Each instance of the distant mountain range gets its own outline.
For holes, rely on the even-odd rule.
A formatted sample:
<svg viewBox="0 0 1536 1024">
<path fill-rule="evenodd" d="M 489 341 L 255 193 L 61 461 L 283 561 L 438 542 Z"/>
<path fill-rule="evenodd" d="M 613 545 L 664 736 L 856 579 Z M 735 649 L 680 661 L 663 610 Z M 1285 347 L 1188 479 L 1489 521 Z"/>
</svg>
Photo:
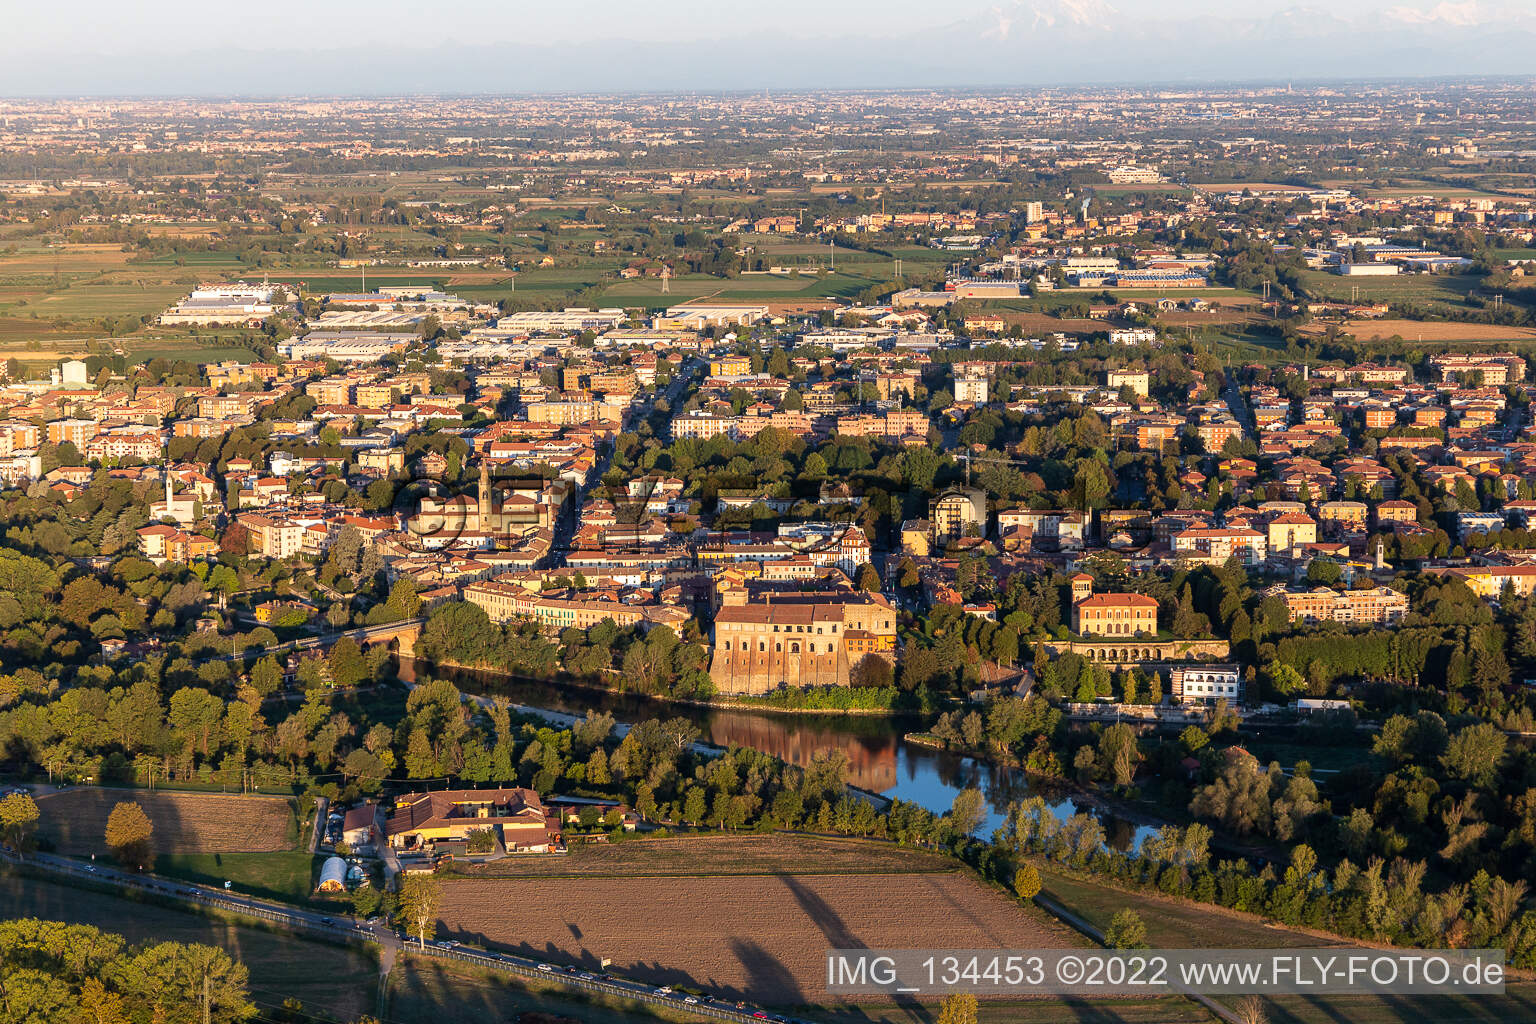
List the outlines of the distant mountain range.
<svg viewBox="0 0 1536 1024">
<path fill-rule="evenodd" d="M 241 95 L 462 93 L 1073 85 L 1093 83 L 1330 80 L 1536 74 L 1536 10 L 1475 0 L 1451 0 L 1431 5 L 1406 3 L 1373 13 L 1348 6 L 1294 7 L 1264 16 L 1245 16 L 1240 2 L 1225 17 L 1161 16 L 1127 0 L 1123 9 L 1104 0 L 1002 0 L 940 28 L 906 29 L 898 22 L 870 26 L 868 37 L 816 36 L 798 24 L 777 35 L 670 43 L 589 40 L 577 45 L 533 40 L 459 47 L 361 46 L 257 51 L 190 47 L 170 60 L 146 54 L 32 53 L 0 61 L 0 92 L 8 95 L 145 94 Z"/>
</svg>

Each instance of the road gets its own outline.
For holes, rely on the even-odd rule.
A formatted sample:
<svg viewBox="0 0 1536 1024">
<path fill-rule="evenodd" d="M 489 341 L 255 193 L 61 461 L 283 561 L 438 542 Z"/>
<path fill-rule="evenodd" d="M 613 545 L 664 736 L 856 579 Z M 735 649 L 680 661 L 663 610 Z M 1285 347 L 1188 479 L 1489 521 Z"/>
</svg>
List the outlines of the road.
<svg viewBox="0 0 1536 1024">
<path fill-rule="evenodd" d="M 1225 371 L 1226 385 L 1223 391 L 1223 396 L 1232 414 L 1243 429 L 1247 438 L 1255 441 L 1257 437 L 1256 424 L 1238 386 L 1235 372 L 1230 367 Z"/>
<path fill-rule="evenodd" d="M 811 1024 L 803 1019 L 777 1015 L 748 1004 L 723 1002 L 657 988 L 642 982 L 589 972 L 573 967 L 521 956 L 472 948 L 450 941 L 418 942 L 377 922 L 370 923 L 249 897 L 235 892 L 178 882 L 151 875 L 132 874 L 104 865 L 41 853 L 20 856 L 0 849 L 0 859 L 59 878 L 149 895 L 165 901 L 214 910 L 277 925 L 310 938 L 342 944 L 367 944 L 380 946 L 381 970 L 386 972 L 402 949 L 413 955 L 464 962 L 480 968 L 540 981 L 583 992 L 607 995 L 721 1020 L 745 1022 L 774 1021 L 784 1024 Z"/>
<path fill-rule="evenodd" d="M 550 568 L 563 566 L 571 548 L 571 544 L 579 519 L 580 510 L 591 491 L 598 486 L 611 464 L 614 446 L 608 445 L 603 450 L 593 468 L 587 475 L 586 482 L 577 492 L 555 525 L 550 557 Z M 657 399 L 664 398 L 674 410 L 698 367 L 698 361 L 690 356 L 678 369 L 668 387 Z"/>
</svg>

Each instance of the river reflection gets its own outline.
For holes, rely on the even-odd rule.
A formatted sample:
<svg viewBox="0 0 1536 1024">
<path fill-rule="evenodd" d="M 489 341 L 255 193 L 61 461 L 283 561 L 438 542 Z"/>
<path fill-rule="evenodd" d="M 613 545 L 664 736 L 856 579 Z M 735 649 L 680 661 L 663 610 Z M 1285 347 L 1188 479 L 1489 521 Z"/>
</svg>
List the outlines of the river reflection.
<svg viewBox="0 0 1536 1024">
<path fill-rule="evenodd" d="M 1128 851 L 1154 830 L 1105 812 L 1074 797 L 1066 787 L 1029 779 L 1022 772 L 904 741 L 903 736 L 928 724 L 924 719 L 841 715 L 791 715 L 674 705 L 634 695 L 461 669 L 432 669 L 419 664 L 416 671 L 450 679 L 465 693 L 503 695 L 522 705 L 581 716 L 592 710 L 608 711 L 621 723 L 659 717 L 684 717 L 698 725 L 702 739 L 714 745 L 751 747 L 804 767 L 816 754 L 838 750 L 848 759 L 848 782 L 862 789 L 922 806 L 938 814 L 948 811 L 956 794 L 967 787 L 978 787 L 987 799 L 988 817 L 979 834 L 988 836 L 1003 823 L 1009 804 L 1032 794 L 1043 796 L 1060 818 L 1082 810 L 1094 811 L 1106 830 L 1106 846 Z"/>
</svg>

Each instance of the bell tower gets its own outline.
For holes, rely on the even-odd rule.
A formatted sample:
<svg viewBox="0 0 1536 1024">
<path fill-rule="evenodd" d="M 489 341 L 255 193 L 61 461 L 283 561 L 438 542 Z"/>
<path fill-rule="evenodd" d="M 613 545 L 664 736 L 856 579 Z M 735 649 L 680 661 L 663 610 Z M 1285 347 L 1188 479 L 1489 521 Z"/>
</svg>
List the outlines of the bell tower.
<svg viewBox="0 0 1536 1024">
<path fill-rule="evenodd" d="M 478 490 L 477 513 L 478 527 L 481 532 L 490 532 L 494 529 L 493 522 L 493 505 L 494 501 L 491 483 L 489 464 L 487 460 L 481 460 Z"/>
</svg>

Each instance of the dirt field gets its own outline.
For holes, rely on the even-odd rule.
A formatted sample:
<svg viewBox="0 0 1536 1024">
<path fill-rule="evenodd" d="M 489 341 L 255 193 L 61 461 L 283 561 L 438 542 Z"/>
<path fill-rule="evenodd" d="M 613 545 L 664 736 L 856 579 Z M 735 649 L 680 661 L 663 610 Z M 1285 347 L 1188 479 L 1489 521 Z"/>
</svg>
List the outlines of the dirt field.
<svg viewBox="0 0 1536 1024">
<path fill-rule="evenodd" d="M 1367 321 L 1349 321 L 1340 329 L 1359 340 L 1388 339 L 1395 335 L 1408 342 L 1420 340 L 1431 341 L 1479 341 L 1536 339 L 1536 329 L 1471 323 L 1447 322 L 1428 322 L 1384 319 Z M 1326 326 L 1314 323 L 1306 330 L 1319 334 L 1326 330 Z"/>
<path fill-rule="evenodd" d="M 56 851 L 71 856 L 103 852 L 106 821 L 113 807 L 120 801 L 137 802 L 144 808 L 154 827 L 154 847 L 160 853 L 187 854 L 278 851 L 291 848 L 295 840 L 290 805 L 286 799 L 207 793 L 133 791 L 82 787 L 43 797 L 38 800 L 41 817 L 39 835 L 51 841 Z"/>
<path fill-rule="evenodd" d="M 444 879 L 440 933 L 464 940 L 594 966 L 605 956 L 620 973 L 660 983 L 693 984 L 718 993 L 783 1005 L 829 1002 L 822 985 L 828 948 L 1028 948 L 1078 945 L 1083 940 L 1034 908 L 1024 908 L 958 872 L 917 874 L 780 874 L 695 877 L 594 877 L 579 879 Z"/>
</svg>

